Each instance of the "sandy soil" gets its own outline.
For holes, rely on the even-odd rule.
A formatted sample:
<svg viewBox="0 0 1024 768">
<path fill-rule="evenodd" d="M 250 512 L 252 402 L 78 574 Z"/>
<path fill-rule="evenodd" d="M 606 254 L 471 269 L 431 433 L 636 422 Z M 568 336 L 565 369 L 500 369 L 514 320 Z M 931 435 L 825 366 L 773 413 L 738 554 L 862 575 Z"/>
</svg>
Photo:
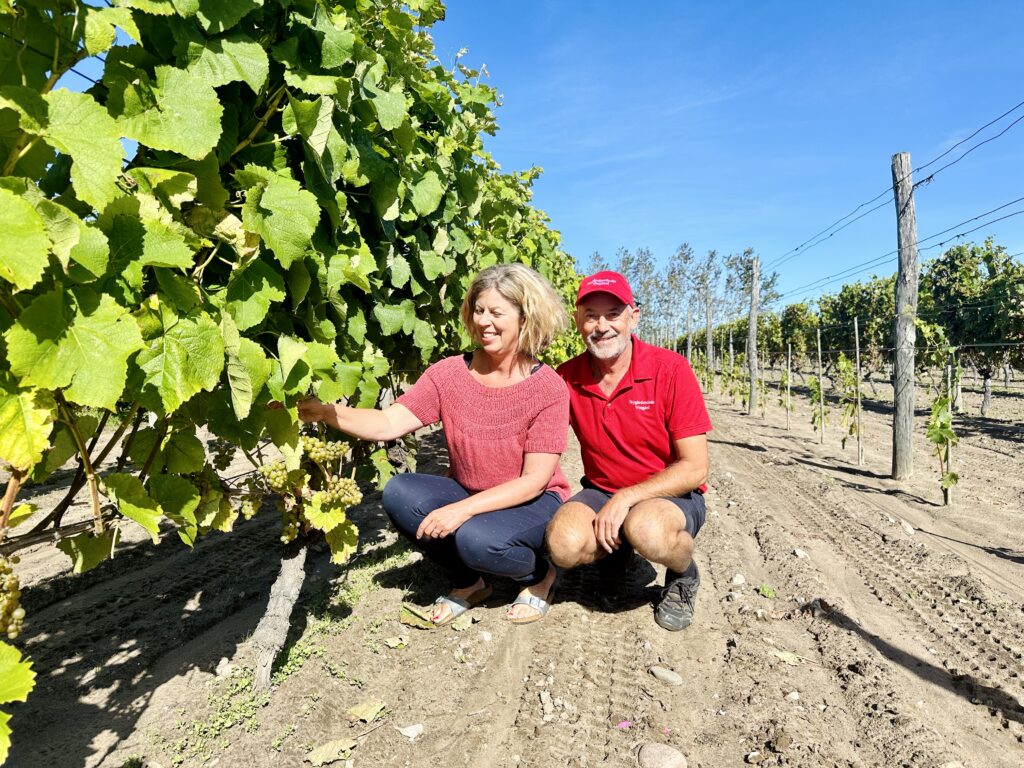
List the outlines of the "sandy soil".
<svg viewBox="0 0 1024 768">
<path fill-rule="evenodd" d="M 584 568 L 561 576 L 555 605 L 544 622 L 516 628 L 502 618 L 513 588 L 503 583 L 467 630 L 418 631 L 397 621 L 401 601 L 426 605 L 445 588 L 435 571 L 394 540 L 374 495 L 359 510 L 364 550 L 345 573 L 329 565 L 323 552 L 314 555 L 290 644 L 269 697 L 254 697 L 249 690 L 247 637 L 258 623 L 278 567 L 277 522 L 269 511 L 188 551 L 171 534 L 158 546 L 128 543 L 115 560 L 84 576 L 72 577 L 61 554 L 42 547 L 24 554 L 25 647 L 41 676 L 28 704 L 14 706 L 14 747 L 8 765 L 29 768 L 76 766 L 302 766 L 309 750 L 333 739 L 354 739 L 349 766 L 632 766 L 640 745 L 654 741 L 675 746 L 696 766 L 1018 766 L 1024 763 L 1024 470 L 1024 398 L 999 399 L 999 419 L 964 418 L 956 461 L 962 476 L 953 507 L 942 507 L 934 464 L 921 437 L 912 482 L 888 481 L 890 432 L 885 402 L 868 401 L 865 420 L 866 465 L 858 468 L 852 444 L 842 451 L 834 428 L 821 446 L 810 428 L 807 399 L 797 397 L 790 431 L 773 397 L 765 419 L 746 416 L 724 399 L 711 396 L 713 469 L 707 521 L 697 540 L 702 581 L 695 624 L 684 633 L 668 634 L 653 624 L 651 602 L 663 574 L 643 561 L 635 562 L 624 597 L 609 610 L 598 598 L 596 572 Z M 383 714 L 370 723 L 349 721 L 345 710 L 372 698 L 385 703 Z M 683 681 L 672 687 L 649 674 L 652 664 L 675 670 Z M 563 459 L 571 479 L 581 472 L 575 446 Z M 444 456 L 428 438 L 425 463 L 436 468 Z M 422 724 L 422 735 L 412 741 L 396 729 Z"/>
</svg>

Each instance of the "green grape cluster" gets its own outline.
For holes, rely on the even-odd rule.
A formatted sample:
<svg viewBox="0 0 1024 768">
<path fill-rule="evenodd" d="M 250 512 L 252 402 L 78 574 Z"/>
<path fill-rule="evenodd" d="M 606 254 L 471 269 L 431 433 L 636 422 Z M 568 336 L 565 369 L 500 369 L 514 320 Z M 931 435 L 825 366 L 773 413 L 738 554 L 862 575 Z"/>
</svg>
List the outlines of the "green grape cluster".
<svg viewBox="0 0 1024 768">
<path fill-rule="evenodd" d="M 253 518 L 259 509 L 262 503 L 262 497 L 258 495 L 248 495 L 242 498 L 240 509 L 241 514 L 245 520 L 249 520 Z"/>
<path fill-rule="evenodd" d="M 333 477 L 321 491 L 325 502 L 329 504 L 336 504 L 347 508 L 359 504 L 362 500 L 362 494 L 354 479 Z"/>
<path fill-rule="evenodd" d="M 337 441 L 328 441 L 309 435 L 303 435 L 301 439 L 306 456 L 312 461 L 322 465 L 342 459 L 347 451 L 347 447 L 345 443 Z"/>
<path fill-rule="evenodd" d="M 212 442 L 210 447 L 213 466 L 219 471 L 224 471 L 230 466 L 234 458 L 235 448 L 229 441 L 219 438 Z"/>
<path fill-rule="evenodd" d="M 282 532 L 280 538 L 282 543 L 287 544 L 293 541 L 298 536 L 300 524 L 298 509 L 294 508 L 293 509 L 284 511 Z"/>
<path fill-rule="evenodd" d="M 262 475 L 271 489 L 277 492 L 284 492 L 288 486 L 288 473 L 283 461 L 274 463 L 261 466 L 259 470 Z"/>
<path fill-rule="evenodd" d="M 26 611 L 20 606 L 20 583 L 18 577 L 14 574 L 12 566 L 21 561 L 17 556 L 13 556 L 9 559 L 0 555 L 0 634 L 6 634 L 8 639 L 13 640 L 19 636 Z"/>
</svg>

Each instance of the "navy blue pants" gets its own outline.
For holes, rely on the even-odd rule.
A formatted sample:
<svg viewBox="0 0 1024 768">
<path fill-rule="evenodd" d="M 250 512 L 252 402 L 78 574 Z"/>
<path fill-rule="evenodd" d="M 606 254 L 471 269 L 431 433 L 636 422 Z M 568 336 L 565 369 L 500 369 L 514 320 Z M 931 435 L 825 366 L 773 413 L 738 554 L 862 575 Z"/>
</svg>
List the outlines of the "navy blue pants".
<svg viewBox="0 0 1024 768">
<path fill-rule="evenodd" d="M 482 574 L 508 577 L 524 586 L 536 585 L 547 575 L 549 564 L 544 555 L 544 536 L 547 525 L 562 502 L 556 493 L 549 491 L 519 506 L 480 514 L 469 519 L 451 535 L 441 538 L 416 538 L 416 532 L 422 520 L 434 510 L 469 497 L 470 493 L 453 479 L 420 473 L 407 473 L 394 476 L 385 487 L 382 502 L 386 512 L 400 534 L 446 572 L 456 589 L 472 586 Z"/>
</svg>

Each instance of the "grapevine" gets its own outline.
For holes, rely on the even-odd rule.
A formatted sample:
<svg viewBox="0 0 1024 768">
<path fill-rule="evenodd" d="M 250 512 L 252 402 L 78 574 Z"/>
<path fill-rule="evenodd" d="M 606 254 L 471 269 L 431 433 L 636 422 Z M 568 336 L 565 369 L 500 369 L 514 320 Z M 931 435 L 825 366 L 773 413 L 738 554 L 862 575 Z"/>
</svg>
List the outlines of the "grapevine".
<svg viewBox="0 0 1024 768">
<path fill-rule="evenodd" d="M 857 421 L 857 373 L 854 369 L 854 363 L 841 352 L 838 358 L 836 369 L 836 382 L 838 386 L 840 401 L 840 424 L 843 430 L 841 441 L 841 446 L 845 449 L 848 439 L 857 435 L 858 426 Z"/>
<path fill-rule="evenodd" d="M 116 550 L 120 526 L 139 523 L 156 541 L 170 523 L 187 545 L 257 513 L 272 492 L 282 510 L 282 538 L 302 546 L 321 534 L 338 563 L 355 551 L 355 527 L 344 513 L 360 500 L 355 480 L 384 482 L 392 471 L 382 447 L 352 456 L 345 446 L 302 440 L 295 403 L 312 391 L 324 400 L 374 408 L 387 388 L 464 346 L 457 310 L 472 274 L 495 262 L 523 261 L 547 277 L 568 304 L 579 278 L 547 216 L 530 203 L 539 169 L 507 174 L 483 148 L 484 137 L 495 132 L 498 91 L 465 64 L 447 67 L 435 57 L 428 29 L 445 14 L 437 0 L 345 4 L 275 0 L 244 4 L 213 20 L 188 5 L 125 0 L 112 5 L 14 0 L 0 6 L 0 230 L 5 236 L 0 274 L 0 461 L 11 470 L 0 531 L 6 555 L 54 531 L 77 572 L 91 570 Z M 24 536 L 8 534 L 7 520 L 22 488 L 43 481 L 71 459 L 79 466 L 65 498 Z M 235 488 L 220 476 L 238 451 L 253 458 L 269 440 L 282 457 Z M 59 86 L 64 75 L 92 56 L 99 87 L 78 93 Z M 61 517 L 85 488 L 92 525 L 63 524 Z M 552 364 L 578 350 L 580 341 L 567 333 L 546 356 Z"/>
<path fill-rule="evenodd" d="M 812 406 L 811 411 L 811 420 L 812 426 L 815 431 L 823 431 L 828 422 L 828 409 L 821 381 L 817 376 L 811 376 L 808 380 L 808 384 Z"/>
</svg>

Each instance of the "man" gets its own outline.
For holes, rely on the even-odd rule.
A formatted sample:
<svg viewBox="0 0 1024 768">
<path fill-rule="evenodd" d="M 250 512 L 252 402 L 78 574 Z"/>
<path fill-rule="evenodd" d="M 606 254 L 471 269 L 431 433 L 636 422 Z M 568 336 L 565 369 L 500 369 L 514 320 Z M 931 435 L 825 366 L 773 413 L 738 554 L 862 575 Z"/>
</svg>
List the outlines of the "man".
<svg viewBox="0 0 1024 768">
<path fill-rule="evenodd" d="M 666 581 L 655 617 L 658 624 L 671 632 L 686 628 L 692 621 L 699 576 L 692 558 L 695 537 L 705 517 L 703 496 L 708 469 L 707 432 L 712 429 L 700 388 L 686 359 L 677 353 L 643 343 L 631 333 L 637 328 L 640 310 L 623 275 L 605 270 L 584 279 L 579 289 L 575 319 L 587 351 L 557 368 L 570 389 L 571 423 L 580 443 L 584 469 L 583 490 L 560 507 L 547 529 L 548 550 L 555 564 L 566 569 L 599 561 L 605 587 L 623 576 L 635 549 L 641 556 L 666 567 Z"/>
</svg>

